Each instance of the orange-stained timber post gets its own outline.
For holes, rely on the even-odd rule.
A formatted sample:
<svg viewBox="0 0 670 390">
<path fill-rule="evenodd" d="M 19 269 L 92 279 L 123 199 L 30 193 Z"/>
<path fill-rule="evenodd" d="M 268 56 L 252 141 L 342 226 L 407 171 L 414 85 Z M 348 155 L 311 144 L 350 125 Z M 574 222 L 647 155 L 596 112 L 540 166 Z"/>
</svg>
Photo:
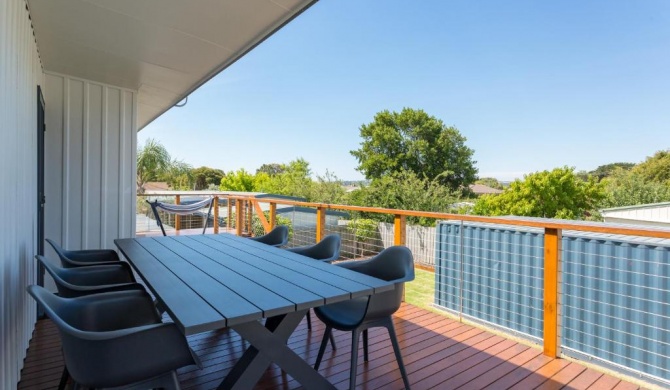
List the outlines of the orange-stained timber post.
<svg viewBox="0 0 670 390">
<path fill-rule="evenodd" d="M 406 216 L 402 215 L 394 215 L 394 245 L 406 245 Z"/>
<path fill-rule="evenodd" d="M 217 196 L 214 196 L 213 200 L 214 216 L 214 224 L 213 222 L 214 227 L 213 230 L 214 234 L 218 234 L 219 232 L 219 200 Z"/>
<path fill-rule="evenodd" d="M 316 242 L 320 242 L 323 238 L 325 235 L 326 215 L 326 211 L 324 207 L 317 207 L 317 214 L 316 237 Z"/>
<path fill-rule="evenodd" d="M 227 197 L 226 203 L 227 203 L 226 229 L 229 233 L 231 231 L 232 219 L 232 202 L 230 198 L 231 197 Z"/>
<path fill-rule="evenodd" d="M 236 217 L 236 235 L 240 236 L 242 235 L 243 213 L 243 201 L 240 199 L 236 199 L 236 207 L 235 211 Z"/>
<path fill-rule="evenodd" d="M 175 230 L 178 231 L 181 229 L 181 216 L 178 214 L 176 214 L 175 217 Z M 181 196 L 180 195 L 176 195 L 175 198 L 175 204 L 178 205 L 179 205 L 181 200 Z"/>
<path fill-rule="evenodd" d="M 545 228 L 544 241 L 544 301 L 543 305 L 544 311 L 544 326 L 543 330 L 544 340 L 544 346 L 543 351 L 544 355 L 551 357 L 557 357 L 559 344 L 558 331 L 558 314 L 559 262 L 561 254 L 561 241 L 562 231 L 559 229 Z"/>
<path fill-rule="evenodd" d="M 274 229 L 274 228 L 276 225 L 276 208 L 277 204 L 275 203 L 270 203 L 270 208 L 269 212 L 270 222 L 269 220 L 270 226 L 270 230 Z"/>
<path fill-rule="evenodd" d="M 246 233 L 249 235 L 253 235 L 252 232 L 252 219 L 253 215 L 251 211 L 252 206 L 251 203 L 252 203 L 251 199 L 249 199 L 246 204 Z"/>
</svg>

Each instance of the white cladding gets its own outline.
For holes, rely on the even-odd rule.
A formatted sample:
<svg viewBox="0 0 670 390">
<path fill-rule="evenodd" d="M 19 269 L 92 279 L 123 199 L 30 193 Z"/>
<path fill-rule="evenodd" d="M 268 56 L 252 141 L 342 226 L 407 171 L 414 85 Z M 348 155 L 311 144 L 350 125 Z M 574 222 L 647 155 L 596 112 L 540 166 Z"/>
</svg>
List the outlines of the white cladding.
<svg viewBox="0 0 670 390">
<path fill-rule="evenodd" d="M 601 210 L 605 222 L 612 222 L 647 226 L 670 227 L 670 202 L 660 203 L 616 208 Z"/>
<path fill-rule="evenodd" d="M 0 389 L 11 389 L 16 387 L 36 318 L 36 305 L 26 292 L 26 286 L 36 282 L 36 264 L 34 259 L 37 237 L 36 223 L 37 217 L 36 173 L 37 143 L 36 133 L 37 125 L 37 87 L 42 81 L 42 69 L 26 5 L 23 0 L 0 0 L 0 137 L 0 182 L 2 186 L 0 193 L 0 214 L 2 220 L 0 230 Z"/>
<path fill-rule="evenodd" d="M 58 74 L 45 73 L 46 122 L 45 181 L 46 202 L 45 213 L 46 224 L 44 237 L 52 239 L 68 249 L 85 249 L 114 248 L 113 239 L 133 236 L 135 227 L 135 170 L 137 133 L 136 128 L 136 93 L 133 91 Z M 46 255 L 52 260 L 58 259 L 47 244 Z M 45 283 L 48 288 L 53 287 L 51 279 L 47 277 Z"/>
</svg>

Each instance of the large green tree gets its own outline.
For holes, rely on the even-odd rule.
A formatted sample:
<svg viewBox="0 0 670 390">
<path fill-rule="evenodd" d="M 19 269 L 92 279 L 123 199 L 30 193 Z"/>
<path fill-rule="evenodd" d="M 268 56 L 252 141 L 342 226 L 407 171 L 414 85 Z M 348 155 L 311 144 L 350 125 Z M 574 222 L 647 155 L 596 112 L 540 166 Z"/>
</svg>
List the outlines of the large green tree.
<svg viewBox="0 0 670 390">
<path fill-rule="evenodd" d="M 258 174 L 262 172 L 267 174 L 271 176 L 274 176 L 282 173 L 285 172 L 286 168 L 287 167 L 283 164 L 273 163 L 267 163 L 262 165 L 256 170 L 256 174 Z"/>
<path fill-rule="evenodd" d="M 221 182 L 221 179 L 225 176 L 225 172 L 223 170 L 202 166 L 203 167 L 196 168 L 191 171 L 191 175 L 193 179 L 194 183 L 194 190 L 204 190 L 208 189 L 212 186 L 216 186 L 218 188 Z"/>
<path fill-rule="evenodd" d="M 482 196 L 478 199 L 473 209 L 473 214 L 494 216 L 509 215 L 552 218 L 573 219 L 587 219 L 596 214 L 598 208 L 605 197 L 604 184 L 598 182 L 592 177 L 585 181 L 577 177 L 574 172 L 574 168 L 563 167 L 548 171 L 538 172 L 524 176 L 524 180 L 515 180 L 502 194 Z"/>
<path fill-rule="evenodd" d="M 373 121 L 360 127 L 361 144 L 359 149 L 350 152 L 359 162 L 358 170 L 369 179 L 379 179 L 391 174 L 403 171 L 413 172 L 418 176 L 433 180 L 454 190 L 460 189 L 474 182 L 477 172 L 473 158 L 473 150 L 465 145 L 466 138 L 454 127 L 445 125 L 442 121 L 421 110 L 405 108 L 400 112 L 383 111 L 376 114 Z"/>
<path fill-rule="evenodd" d="M 311 200 L 312 193 L 314 184 L 311 178 L 311 170 L 307 161 L 301 158 L 298 158 L 283 166 L 283 172 L 273 175 L 263 172 L 259 172 L 255 178 L 255 191 L 284 195 L 301 197 L 306 199 Z"/>
<path fill-rule="evenodd" d="M 254 176 L 249 173 L 244 169 L 240 169 L 234 172 L 232 171 L 226 174 L 221 180 L 219 188 L 222 191 L 228 191 L 251 192 L 256 191 L 254 184 Z"/>
<path fill-rule="evenodd" d="M 620 170 L 628 170 L 632 169 L 635 165 L 634 163 L 618 162 L 599 166 L 594 170 L 587 173 L 594 176 L 599 180 L 604 179 L 612 175 L 615 171 Z"/>
<path fill-rule="evenodd" d="M 634 172 L 642 176 L 645 180 L 670 185 L 670 149 L 666 150 L 657 151 L 653 156 L 648 157 L 645 161 L 637 165 L 633 169 Z"/>
<path fill-rule="evenodd" d="M 634 171 L 620 169 L 615 171 L 604 181 L 607 191 L 607 196 L 603 206 L 608 207 L 618 207 L 634 205 L 654 203 L 670 201 L 670 186 L 662 183 L 647 180 L 641 175 Z"/>
<path fill-rule="evenodd" d="M 170 155 L 164 146 L 159 142 L 151 138 L 137 151 L 137 174 L 136 179 L 137 187 L 137 191 L 141 194 L 145 192 L 144 186 L 147 182 L 161 180 L 169 171 L 171 166 L 172 160 Z"/>
</svg>

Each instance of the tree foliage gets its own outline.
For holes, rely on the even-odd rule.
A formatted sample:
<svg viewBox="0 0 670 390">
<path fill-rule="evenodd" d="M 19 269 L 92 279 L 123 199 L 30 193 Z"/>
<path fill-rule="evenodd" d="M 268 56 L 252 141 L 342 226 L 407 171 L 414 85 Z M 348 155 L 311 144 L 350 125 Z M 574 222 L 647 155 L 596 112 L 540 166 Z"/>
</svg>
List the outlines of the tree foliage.
<svg viewBox="0 0 670 390">
<path fill-rule="evenodd" d="M 225 173 L 223 170 L 202 166 L 203 167 L 196 168 L 191 171 L 191 175 L 193 180 L 193 186 L 194 190 L 204 190 L 209 189 L 213 186 L 219 187 L 221 180 L 225 175 Z"/>
<path fill-rule="evenodd" d="M 270 176 L 274 176 L 285 172 L 287 167 L 283 164 L 273 163 L 266 164 L 268 163 L 261 165 L 261 167 L 256 170 L 256 174 L 262 173 L 266 173 Z"/>
<path fill-rule="evenodd" d="M 372 181 L 371 185 L 353 192 L 349 198 L 349 203 L 355 205 L 399 209 L 441 212 L 450 212 L 459 197 L 447 187 L 435 180 L 419 177 L 416 173 L 409 171 L 400 171 Z M 363 217 L 391 223 L 393 215 L 373 214 L 363 213 Z M 408 222 L 429 225 L 435 224 L 433 219 L 410 217 Z"/>
<path fill-rule="evenodd" d="M 474 151 L 465 145 L 466 138 L 454 127 L 447 126 L 440 120 L 421 110 L 405 108 L 399 113 L 386 110 L 376 114 L 373 122 L 360 126 L 361 148 L 350 152 L 359 162 L 358 170 L 369 179 L 381 179 L 389 175 L 404 171 L 412 172 L 416 175 L 449 187 L 453 190 L 459 190 L 475 181 L 477 170 L 472 159 Z"/>
<path fill-rule="evenodd" d="M 221 180 L 219 188 L 222 191 L 228 191 L 251 192 L 255 191 L 254 180 L 254 176 L 249 173 L 244 169 L 240 169 L 234 172 L 232 171 L 226 174 Z"/>
<path fill-rule="evenodd" d="M 614 171 L 608 178 L 604 180 L 607 192 L 607 196 L 603 206 L 608 207 L 618 207 L 654 203 L 670 201 L 670 186 L 658 182 L 645 180 L 643 176 L 632 170 L 626 170 L 620 169 Z"/>
<path fill-rule="evenodd" d="M 167 171 L 162 175 L 160 179 L 168 183 L 173 190 L 191 190 L 193 180 L 192 173 L 192 167 L 188 164 L 180 160 L 173 159 L 170 163 Z"/>
<path fill-rule="evenodd" d="M 591 177 L 586 181 L 579 179 L 574 172 L 574 168 L 563 167 L 548 171 L 538 172 L 524 176 L 524 180 L 515 180 L 502 194 L 494 195 L 486 195 L 479 198 L 473 209 L 474 214 L 491 216 L 510 215 L 551 218 L 574 219 L 586 219 L 595 214 L 598 207 L 605 198 L 604 184 L 596 182 L 595 178 Z"/>
<path fill-rule="evenodd" d="M 137 187 L 137 191 L 141 194 L 145 192 L 144 186 L 147 182 L 160 180 L 169 171 L 172 160 L 170 155 L 163 145 L 150 137 L 146 142 L 143 147 L 139 148 L 137 152 L 137 174 L 136 179 Z"/>
<path fill-rule="evenodd" d="M 599 180 L 604 179 L 612 175 L 615 171 L 620 170 L 629 170 L 635 166 L 635 163 L 617 162 L 616 163 L 612 163 L 604 165 L 599 166 L 594 170 L 587 173 L 594 176 Z"/>
<path fill-rule="evenodd" d="M 670 186 L 670 149 L 666 150 L 657 151 L 653 156 L 648 157 L 645 161 L 632 168 L 634 172 L 642 177 L 646 181 L 666 184 Z"/>
</svg>

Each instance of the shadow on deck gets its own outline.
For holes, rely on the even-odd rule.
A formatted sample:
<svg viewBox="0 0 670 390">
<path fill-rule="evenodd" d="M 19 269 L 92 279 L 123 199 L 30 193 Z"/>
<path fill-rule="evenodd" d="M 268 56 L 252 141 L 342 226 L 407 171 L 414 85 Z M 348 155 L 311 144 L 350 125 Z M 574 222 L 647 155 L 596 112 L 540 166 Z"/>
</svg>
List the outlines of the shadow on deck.
<svg viewBox="0 0 670 390">
<path fill-rule="evenodd" d="M 408 304 L 403 304 L 394 319 L 410 382 L 413 389 L 544 389 L 639 389 L 635 385 L 564 359 L 552 359 L 542 355 L 541 351 Z M 215 389 L 238 358 L 242 356 L 245 345 L 234 331 L 227 329 L 188 337 L 189 343 L 202 360 L 203 369 L 187 368 L 179 370 L 179 377 L 183 389 Z M 31 341 L 18 389 L 56 389 L 63 366 L 57 329 L 49 320 L 39 320 Z M 384 329 L 371 329 L 370 334 L 370 362 L 363 362 L 361 347 L 360 352 L 357 383 L 359 389 L 402 389 L 403 386 L 388 337 Z M 334 331 L 338 350 L 327 349 L 320 372 L 339 389 L 346 389 L 348 385 L 351 334 Z M 311 364 L 315 360 L 324 327 L 318 320 L 313 321 L 313 330 L 309 331 L 304 320 L 288 341 L 291 348 Z M 301 386 L 273 365 L 266 372 L 256 389 L 293 389 Z"/>
</svg>

